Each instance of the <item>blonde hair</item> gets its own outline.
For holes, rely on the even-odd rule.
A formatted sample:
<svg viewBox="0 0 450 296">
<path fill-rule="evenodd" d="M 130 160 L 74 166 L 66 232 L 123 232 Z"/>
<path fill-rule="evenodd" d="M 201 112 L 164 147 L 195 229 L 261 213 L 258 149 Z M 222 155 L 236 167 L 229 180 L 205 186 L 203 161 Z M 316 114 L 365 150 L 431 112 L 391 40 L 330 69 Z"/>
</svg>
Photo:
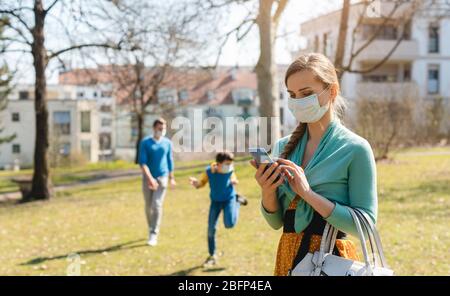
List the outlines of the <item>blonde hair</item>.
<svg viewBox="0 0 450 296">
<path fill-rule="evenodd" d="M 308 70 L 314 73 L 315 77 L 327 87 L 336 84 L 338 93 L 331 106 L 332 116 L 341 119 L 343 117 L 346 105 L 345 99 L 339 94 L 340 89 L 339 82 L 335 66 L 333 64 L 327 57 L 319 53 L 311 53 L 307 54 L 303 54 L 293 61 L 288 68 L 285 75 L 285 84 L 287 87 L 287 79 L 293 74 L 301 71 Z M 282 153 L 280 155 L 281 158 L 288 158 L 293 151 L 304 134 L 306 130 L 307 124 L 302 122 L 300 122 L 292 134 Z"/>
</svg>

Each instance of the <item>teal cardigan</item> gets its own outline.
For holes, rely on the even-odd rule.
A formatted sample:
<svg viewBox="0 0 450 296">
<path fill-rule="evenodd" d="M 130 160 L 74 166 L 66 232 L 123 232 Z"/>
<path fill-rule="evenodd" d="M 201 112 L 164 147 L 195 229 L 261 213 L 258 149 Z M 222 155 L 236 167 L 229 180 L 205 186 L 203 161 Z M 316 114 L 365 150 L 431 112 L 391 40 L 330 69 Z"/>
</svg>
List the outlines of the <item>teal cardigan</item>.
<svg viewBox="0 0 450 296">
<path fill-rule="evenodd" d="M 333 119 L 325 131 L 315 152 L 304 170 L 307 179 L 313 191 L 333 202 L 335 206 L 331 214 L 325 220 L 340 230 L 353 235 L 357 234 L 351 215 L 344 205 L 364 210 L 376 224 L 377 214 L 377 183 L 375 159 L 370 144 L 363 138 L 357 135 L 342 125 L 338 119 Z M 288 208 L 289 204 L 295 196 L 288 184 L 284 183 L 277 190 L 278 210 L 272 213 L 267 211 L 261 204 L 261 210 L 264 217 L 270 226 L 276 230 L 283 226 L 284 211 Z M 295 230 L 299 233 L 303 231 L 311 221 L 313 213 L 313 208 L 302 199 L 297 204 L 295 219 Z M 308 137 L 308 128 L 294 151 L 290 156 L 290 160 L 301 165 Z M 272 157 L 279 157 L 288 141 L 290 135 L 277 141 L 272 150 Z"/>
</svg>

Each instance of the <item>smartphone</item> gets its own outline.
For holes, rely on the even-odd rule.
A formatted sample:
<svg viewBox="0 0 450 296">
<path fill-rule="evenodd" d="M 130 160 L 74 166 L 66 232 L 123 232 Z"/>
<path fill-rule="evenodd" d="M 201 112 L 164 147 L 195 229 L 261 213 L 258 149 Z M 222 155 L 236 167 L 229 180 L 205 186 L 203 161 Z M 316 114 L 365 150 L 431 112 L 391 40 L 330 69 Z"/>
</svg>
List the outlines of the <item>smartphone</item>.
<svg viewBox="0 0 450 296">
<path fill-rule="evenodd" d="M 269 164 L 274 162 L 270 156 L 265 149 L 266 148 L 258 147 L 256 148 L 249 148 L 249 152 L 255 160 L 258 167 L 260 163 L 269 163 Z"/>
<path fill-rule="evenodd" d="M 265 167 L 264 171 L 267 170 L 274 161 L 267 152 L 265 148 L 261 147 L 258 147 L 254 148 L 249 148 L 249 152 L 255 160 L 257 168 L 261 164 L 265 163 L 269 164 Z M 280 176 L 279 176 L 273 181 L 276 182 L 279 180 Z"/>
</svg>

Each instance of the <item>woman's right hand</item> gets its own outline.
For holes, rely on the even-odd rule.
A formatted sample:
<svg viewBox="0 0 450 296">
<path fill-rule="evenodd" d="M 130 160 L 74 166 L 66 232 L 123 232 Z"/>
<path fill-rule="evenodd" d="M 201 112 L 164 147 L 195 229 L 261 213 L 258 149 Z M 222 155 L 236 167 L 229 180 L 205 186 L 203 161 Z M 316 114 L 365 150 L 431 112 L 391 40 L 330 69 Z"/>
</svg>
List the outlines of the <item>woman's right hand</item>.
<svg viewBox="0 0 450 296">
<path fill-rule="evenodd" d="M 279 167 L 278 163 L 274 163 L 268 168 L 264 171 L 265 167 L 269 164 L 261 164 L 257 167 L 255 160 L 251 160 L 250 163 L 253 167 L 257 169 L 255 174 L 255 178 L 262 190 L 262 205 L 266 212 L 274 213 L 279 209 L 276 191 L 277 187 L 281 185 L 284 181 L 284 178 Z M 279 175 L 279 180 L 275 181 L 275 180 Z"/>
<path fill-rule="evenodd" d="M 264 163 L 257 166 L 255 160 L 251 160 L 250 163 L 253 167 L 257 169 L 254 176 L 257 181 L 263 192 L 263 195 L 268 194 L 272 194 L 276 192 L 277 187 L 281 185 L 284 181 L 283 174 L 279 168 L 279 164 L 275 162 L 273 163 L 264 171 L 265 167 L 270 164 Z M 275 183 L 275 181 L 278 176 L 281 177 Z"/>
</svg>

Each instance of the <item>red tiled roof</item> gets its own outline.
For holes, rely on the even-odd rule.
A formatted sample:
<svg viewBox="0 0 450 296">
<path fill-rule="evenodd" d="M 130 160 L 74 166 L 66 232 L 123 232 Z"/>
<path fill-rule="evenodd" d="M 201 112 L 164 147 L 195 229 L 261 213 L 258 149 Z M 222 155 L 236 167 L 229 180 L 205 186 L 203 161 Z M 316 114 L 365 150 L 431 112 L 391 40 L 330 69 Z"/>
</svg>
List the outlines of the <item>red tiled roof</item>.
<svg viewBox="0 0 450 296">
<path fill-rule="evenodd" d="M 188 100 L 183 104 L 207 104 L 211 105 L 232 104 L 233 102 L 231 93 L 234 89 L 245 88 L 256 90 L 257 86 L 256 74 L 248 67 L 239 68 L 227 67 L 220 67 L 214 70 L 194 68 L 184 69 L 179 68 L 168 70 L 165 78 L 159 88 L 177 89 L 177 91 L 184 90 L 188 92 Z M 102 66 L 96 69 L 76 69 L 59 74 L 59 84 L 80 85 L 89 85 L 107 83 L 112 83 L 117 102 L 119 104 L 127 104 L 127 96 L 133 92 L 132 87 L 135 75 L 131 66 Z M 147 68 L 145 77 L 149 80 L 148 86 L 150 82 L 155 77 L 156 69 Z M 211 100 L 208 99 L 208 91 L 214 91 L 214 98 Z M 234 71 L 234 77 L 231 75 Z M 149 93 L 153 90 L 149 89 Z"/>
</svg>

